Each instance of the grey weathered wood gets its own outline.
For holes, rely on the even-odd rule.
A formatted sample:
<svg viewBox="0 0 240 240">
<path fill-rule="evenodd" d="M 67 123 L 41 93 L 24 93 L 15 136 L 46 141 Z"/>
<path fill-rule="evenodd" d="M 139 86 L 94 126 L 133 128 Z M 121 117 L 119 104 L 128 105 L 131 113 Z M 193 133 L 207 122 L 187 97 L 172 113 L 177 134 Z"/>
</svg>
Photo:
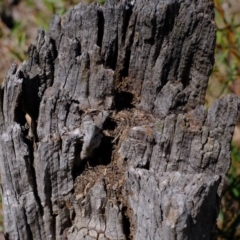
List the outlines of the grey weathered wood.
<svg viewBox="0 0 240 240">
<path fill-rule="evenodd" d="M 239 115 L 239 99 L 232 95 L 217 100 L 207 112 L 203 106 L 208 80 L 214 61 L 213 55 L 215 40 L 214 6 L 212 0 L 163 0 L 153 1 L 137 0 L 134 7 L 124 1 L 110 0 L 103 6 L 78 4 L 64 18 L 54 17 L 48 34 L 40 29 L 35 44 L 29 48 L 29 60 L 17 67 L 14 63 L 9 71 L 1 88 L 0 129 L 0 157 L 6 239 L 89 239 L 109 239 L 114 240 L 133 239 L 140 240 L 153 239 L 213 239 L 215 224 L 218 213 L 222 181 L 230 165 L 230 144 L 234 127 Z"/>
</svg>

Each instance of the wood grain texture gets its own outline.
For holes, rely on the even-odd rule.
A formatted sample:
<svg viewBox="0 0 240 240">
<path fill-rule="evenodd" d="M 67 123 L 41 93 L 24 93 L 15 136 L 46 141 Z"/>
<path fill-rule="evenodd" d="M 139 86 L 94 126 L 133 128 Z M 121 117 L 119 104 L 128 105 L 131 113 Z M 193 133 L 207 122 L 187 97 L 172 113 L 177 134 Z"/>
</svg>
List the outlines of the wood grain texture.
<svg viewBox="0 0 240 240">
<path fill-rule="evenodd" d="M 133 7 L 124 1 L 110 0 L 103 6 L 79 4 L 73 8 L 62 18 L 55 16 L 52 21 L 49 32 L 39 31 L 35 42 L 29 49 L 29 60 L 16 67 L 14 63 L 1 87 L 0 130 L 0 157 L 6 239 L 16 240 L 47 239 L 91 240 L 96 239 L 100 240 L 213 239 L 215 224 L 219 209 L 219 203 L 223 178 L 230 166 L 230 146 L 233 130 L 239 116 L 240 99 L 232 94 L 216 101 L 207 112 L 204 107 L 204 100 L 209 76 L 213 68 L 215 39 L 214 6 L 212 0 L 155 0 L 151 1 L 137 0 Z"/>
</svg>

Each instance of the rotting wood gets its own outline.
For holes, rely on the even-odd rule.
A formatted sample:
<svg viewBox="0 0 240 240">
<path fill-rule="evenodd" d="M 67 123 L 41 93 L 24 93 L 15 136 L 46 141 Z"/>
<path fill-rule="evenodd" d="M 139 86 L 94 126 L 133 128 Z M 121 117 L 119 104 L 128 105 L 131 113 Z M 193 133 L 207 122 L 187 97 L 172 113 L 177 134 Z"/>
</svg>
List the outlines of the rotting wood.
<svg viewBox="0 0 240 240">
<path fill-rule="evenodd" d="M 80 4 L 71 9 L 63 19 L 57 16 L 53 18 L 49 32 L 39 31 L 35 44 L 29 47 L 29 59 L 18 67 L 14 63 L 9 71 L 1 88 L 1 101 L 0 128 L 1 132 L 0 157 L 6 239 L 16 240 L 47 239 L 85 239 L 114 240 L 133 239 L 138 240 L 155 239 L 213 239 L 215 224 L 219 209 L 222 181 L 230 165 L 230 144 L 234 127 L 239 116 L 239 100 L 236 96 L 230 95 L 216 101 L 207 112 L 203 106 L 209 76 L 213 68 L 215 37 L 214 9 L 213 0 L 155 0 L 151 1 L 139 0 L 132 6 L 123 1 L 109 0 L 104 6 Z M 36 125 L 33 139 L 29 139 L 25 116 L 27 114 Z"/>
</svg>

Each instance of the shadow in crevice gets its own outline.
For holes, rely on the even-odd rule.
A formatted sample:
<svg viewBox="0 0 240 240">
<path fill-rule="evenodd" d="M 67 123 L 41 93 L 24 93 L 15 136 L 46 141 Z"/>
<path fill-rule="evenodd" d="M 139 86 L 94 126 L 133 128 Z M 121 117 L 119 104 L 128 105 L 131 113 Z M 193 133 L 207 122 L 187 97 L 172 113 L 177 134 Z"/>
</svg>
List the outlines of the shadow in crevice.
<svg viewBox="0 0 240 240">
<path fill-rule="evenodd" d="M 125 205 L 122 209 L 123 225 L 123 230 L 126 237 L 126 240 L 130 240 L 132 239 L 131 236 L 131 225 L 130 220 L 127 213 L 128 208 Z"/>
<path fill-rule="evenodd" d="M 129 74 L 129 70 L 131 55 L 131 50 L 134 40 L 135 29 L 136 23 L 136 19 L 135 22 L 133 26 L 132 32 L 129 37 L 129 43 L 126 48 L 125 56 L 123 64 L 123 69 L 121 70 L 121 74 L 123 77 L 127 77 Z M 124 28 L 127 28 L 123 30 L 124 32 L 123 37 L 123 41 L 125 45 L 127 29 L 129 25 L 130 18 L 132 14 L 132 9 L 129 9 L 126 14 L 126 19 L 124 23 Z"/>
<path fill-rule="evenodd" d="M 123 16 L 122 21 L 123 19 L 122 30 L 122 39 L 121 39 L 124 44 L 125 42 L 127 31 L 129 24 L 130 19 L 132 14 L 132 8 L 128 8 L 127 10 L 126 7 L 124 13 L 123 11 Z"/>
<path fill-rule="evenodd" d="M 28 222 L 26 211 L 27 210 L 23 209 L 25 224 L 25 226 L 28 239 L 34 239 L 33 236 L 30 225 Z"/>
<path fill-rule="evenodd" d="M 39 114 L 39 110 L 40 106 L 41 98 L 39 95 L 40 81 L 41 83 L 40 77 L 37 75 L 31 78 L 29 76 L 23 77 L 22 90 L 22 102 L 21 106 L 25 118 L 25 113 L 26 113 L 31 117 L 31 121 L 33 125 L 31 126 L 34 133 L 34 138 L 35 142 L 38 142 L 38 138 L 36 128 L 37 130 L 37 121 Z"/>
<path fill-rule="evenodd" d="M 82 144 L 83 144 L 80 140 L 75 146 L 75 156 L 72 171 L 72 175 L 74 180 L 85 171 L 85 170 L 90 168 L 90 169 L 100 165 L 106 165 L 110 164 L 112 157 L 113 149 L 113 145 L 112 143 L 113 137 L 103 136 L 100 146 L 96 149 L 95 150 L 91 157 L 85 159 L 81 159 L 80 154 L 81 156 Z"/>
<path fill-rule="evenodd" d="M 104 58 L 104 66 L 105 68 L 109 68 L 113 70 L 117 69 L 116 68 L 118 56 L 118 36 L 115 36 L 117 37 L 113 40 L 109 44 L 106 51 Z"/>
<path fill-rule="evenodd" d="M 150 161 L 147 161 L 145 165 L 139 165 L 139 164 L 135 167 L 142 169 L 150 170 Z"/>
<path fill-rule="evenodd" d="M 112 136 L 107 136 L 102 133 L 102 137 L 100 145 L 93 151 L 92 155 L 85 159 L 81 159 L 81 153 L 83 145 L 83 141 L 84 140 L 80 139 L 75 143 L 74 162 L 73 161 L 72 175 L 74 180 L 86 170 L 86 169 L 90 169 L 101 165 L 105 166 L 110 164 L 112 160 L 113 152 L 114 152 L 113 143 L 112 144 L 114 137 Z M 106 130 L 111 132 L 115 130 L 117 126 L 117 124 L 113 119 L 109 117 L 105 122 L 103 126 L 103 130 Z"/>
<path fill-rule="evenodd" d="M 193 55 L 194 55 L 192 51 L 190 55 L 188 58 L 188 60 L 183 72 L 182 73 L 181 80 L 182 78 L 182 83 L 185 89 L 190 83 L 190 77 L 191 77 L 190 75 L 192 67 L 191 67 L 193 60 Z"/>
<path fill-rule="evenodd" d="M 92 157 L 88 159 L 88 162 L 90 167 L 94 167 L 100 165 L 106 165 L 110 164 L 112 158 L 113 146 L 112 142 L 113 138 L 113 137 L 104 136 L 99 147 L 97 148 Z"/>
<path fill-rule="evenodd" d="M 78 140 L 75 144 L 74 154 L 74 158 L 72 170 L 72 174 L 74 181 L 78 175 L 79 176 L 85 169 L 86 161 L 87 160 L 81 160 L 80 155 L 80 154 L 82 150 L 82 145 L 83 145 L 82 141 Z"/>
<path fill-rule="evenodd" d="M 58 56 L 58 52 L 56 44 L 56 41 L 55 40 L 51 38 L 50 40 L 51 46 L 52 44 L 52 49 L 54 61 Z M 53 65 L 54 67 L 54 64 Z"/>
<path fill-rule="evenodd" d="M 125 109 L 130 109 L 134 108 L 134 105 L 132 103 L 134 96 L 132 93 L 125 91 L 117 91 L 119 92 L 115 92 L 115 107 L 117 111 L 119 111 Z"/>
<path fill-rule="evenodd" d="M 97 13 L 98 19 L 98 31 L 97 40 L 97 44 L 101 49 L 102 45 L 102 42 L 104 34 L 104 24 L 105 22 L 103 12 L 100 10 L 99 9 Z"/>
<path fill-rule="evenodd" d="M 104 130 L 108 130 L 113 131 L 115 128 L 116 130 L 117 124 L 112 118 L 106 118 L 108 119 L 104 122 L 103 127 Z"/>
<path fill-rule="evenodd" d="M 22 94 L 20 94 L 17 100 L 17 105 L 15 109 L 14 110 L 14 121 L 16 122 L 21 126 L 25 126 L 26 122 L 25 113 L 23 112 L 22 105 Z"/>
</svg>

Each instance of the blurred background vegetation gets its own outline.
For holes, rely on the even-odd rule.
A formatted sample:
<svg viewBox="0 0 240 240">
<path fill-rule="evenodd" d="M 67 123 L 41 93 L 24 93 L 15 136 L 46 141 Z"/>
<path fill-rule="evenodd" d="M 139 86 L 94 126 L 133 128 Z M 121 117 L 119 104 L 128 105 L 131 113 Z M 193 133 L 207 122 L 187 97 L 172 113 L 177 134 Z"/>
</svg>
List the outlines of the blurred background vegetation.
<svg viewBox="0 0 240 240">
<path fill-rule="evenodd" d="M 2 81 L 13 61 L 20 63 L 27 58 L 27 51 L 28 47 L 34 40 L 36 36 L 38 28 L 42 28 L 47 31 L 53 14 L 57 14 L 62 15 L 72 6 L 80 2 L 84 2 L 84 0 L 43 0 L 39 1 L 35 0 L 0 0 L 0 82 Z M 215 66 L 209 82 L 206 99 L 206 106 L 209 107 L 215 99 L 230 93 L 234 93 L 240 96 L 240 0 L 215 0 L 215 6 L 217 33 L 217 40 L 215 52 Z M 228 239 L 226 240 L 240 239 L 240 122 L 235 131 L 232 146 L 232 164 L 225 181 L 221 205 L 221 209 L 217 224 L 217 240 Z M 2 210 L 0 207 L 0 231 L 3 231 L 3 223 Z M 97 0 L 99 4 L 103 4 L 105 0 Z M 95 0 L 85 0 L 85 2 L 92 2 Z"/>
</svg>

